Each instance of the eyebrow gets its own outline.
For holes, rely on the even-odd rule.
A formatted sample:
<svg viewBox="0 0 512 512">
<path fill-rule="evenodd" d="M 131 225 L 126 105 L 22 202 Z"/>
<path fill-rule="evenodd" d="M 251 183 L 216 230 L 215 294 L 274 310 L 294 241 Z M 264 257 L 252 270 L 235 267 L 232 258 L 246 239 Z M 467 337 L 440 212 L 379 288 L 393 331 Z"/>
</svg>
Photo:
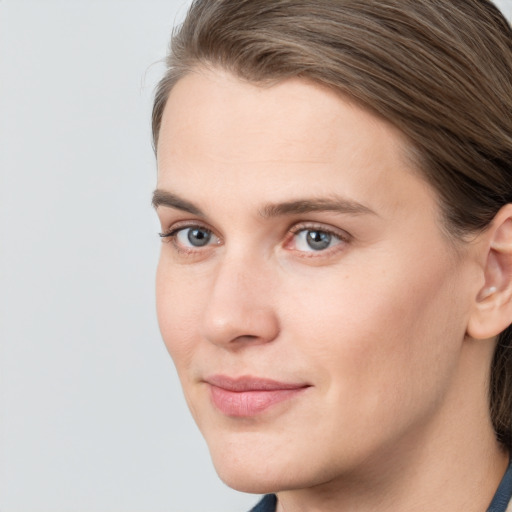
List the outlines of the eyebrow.
<svg viewBox="0 0 512 512">
<path fill-rule="evenodd" d="M 203 217 L 206 215 L 196 206 L 192 203 L 170 192 L 159 189 L 156 189 L 153 193 L 152 202 L 152 206 L 156 209 L 161 206 L 175 209 L 187 212 L 191 214 Z"/>
<path fill-rule="evenodd" d="M 302 199 L 276 204 L 270 204 L 265 206 L 260 213 L 265 218 L 297 214 L 301 214 L 317 212 L 330 212 L 354 215 L 370 214 L 377 215 L 372 209 L 358 202 L 338 196 L 334 195 L 327 198 L 322 198 Z"/>
<path fill-rule="evenodd" d="M 297 215 L 316 212 L 330 212 L 354 215 L 362 215 L 366 214 L 377 215 L 372 209 L 358 202 L 335 195 L 332 195 L 327 198 L 306 198 L 280 203 L 271 203 L 264 206 L 258 213 L 264 218 L 270 218 L 289 215 Z M 170 192 L 158 189 L 153 192 L 152 204 L 155 209 L 161 206 L 175 209 L 187 212 L 194 215 L 205 217 L 205 214 L 194 204 Z"/>
</svg>

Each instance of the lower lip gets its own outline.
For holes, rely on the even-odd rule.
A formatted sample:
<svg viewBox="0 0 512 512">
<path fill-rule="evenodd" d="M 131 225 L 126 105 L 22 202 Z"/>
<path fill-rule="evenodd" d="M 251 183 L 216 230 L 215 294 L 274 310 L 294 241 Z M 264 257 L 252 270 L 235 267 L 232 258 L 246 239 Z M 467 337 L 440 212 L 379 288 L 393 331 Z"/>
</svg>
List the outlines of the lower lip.
<svg viewBox="0 0 512 512">
<path fill-rule="evenodd" d="M 231 391 L 210 384 L 210 390 L 213 403 L 224 415 L 232 417 L 249 417 L 254 416 L 281 402 L 291 399 L 304 391 L 306 387 L 290 389 L 261 390 L 241 391 Z"/>
</svg>

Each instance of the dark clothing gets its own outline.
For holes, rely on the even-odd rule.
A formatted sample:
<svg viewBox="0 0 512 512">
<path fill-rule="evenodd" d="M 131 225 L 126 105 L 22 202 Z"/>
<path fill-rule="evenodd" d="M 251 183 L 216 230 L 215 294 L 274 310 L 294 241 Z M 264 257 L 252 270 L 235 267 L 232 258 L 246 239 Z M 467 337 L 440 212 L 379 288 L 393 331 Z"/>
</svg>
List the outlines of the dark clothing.
<svg viewBox="0 0 512 512">
<path fill-rule="evenodd" d="M 253 508 L 252 508 L 250 512 L 275 512 L 277 502 L 276 495 L 270 494 L 263 497 L 261 501 Z"/>
<path fill-rule="evenodd" d="M 511 461 L 504 476 L 501 481 L 493 499 L 487 511 L 488 512 L 510 512 L 512 509 L 512 458 Z"/>
</svg>

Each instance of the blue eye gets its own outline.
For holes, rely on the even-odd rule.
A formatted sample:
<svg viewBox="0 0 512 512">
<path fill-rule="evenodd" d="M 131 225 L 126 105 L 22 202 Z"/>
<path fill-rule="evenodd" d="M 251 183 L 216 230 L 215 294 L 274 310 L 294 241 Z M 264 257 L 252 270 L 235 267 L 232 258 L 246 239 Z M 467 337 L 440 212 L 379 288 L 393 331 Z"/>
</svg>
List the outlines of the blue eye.
<svg viewBox="0 0 512 512">
<path fill-rule="evenodd" d="M 176 246 L 180 246 L 183 248 L 189 248 L 189 249 L 205 247 L 213 242 L 218 243 L 217 237 L 209 230 L 200 226 L 193 226 L 189 227 L 184 227 L 176 229 L 168 233 L 163 233 L 159 235 L 163 238 L 168 238 L 172 240 Z"/>
<path fill-rule="evenodd" d="M 303 229 L 295 233 L 294 238 L 295 250 L 306 252 L 310 252 L 315 251 L 315 252 L 322 251 L 341 243 L 340 237 L 326 231 L 318 229 Z"/>
<path fill-rule="evenodd" d="M 212 237 L 212 233 L 206 229 L 195 227 L 197 228 L 186 228 L 181 230 L 176 233 L 176 237 L 178 241 L 184 245 L 188 245 L 189 244 L 194 247 L 202 247 L 206 245 L 211 241 Z"/>
<path fill-rule="evenodd" d="M 183 228 L 174 233 L 175 238 L 178 243 L 183 246 L 188 247 L 203 247 L 209 244 L 212 240 L 213 236 L 212 232 L 204 228 L 200 227 L 191 227 L 187 228 Z"/>
</svg>

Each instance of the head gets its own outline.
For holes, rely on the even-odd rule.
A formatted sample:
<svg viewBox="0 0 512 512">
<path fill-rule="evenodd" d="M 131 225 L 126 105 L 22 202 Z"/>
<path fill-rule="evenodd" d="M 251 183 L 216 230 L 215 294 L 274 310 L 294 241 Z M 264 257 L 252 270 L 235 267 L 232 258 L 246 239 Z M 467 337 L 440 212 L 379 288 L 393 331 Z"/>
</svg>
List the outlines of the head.
<svg viewBox="0 0 512 512">
<path fill-rule="evenodd" d="M 396 360 L 386 371 L 397 371 L 412 362 L 413 372 L 398 390 L 399 401 L 410 406 L 420 397 L 426 405 L 397 426 L 386 439 L 367 436 L 374 447 L 410 433 L 414 422 L 426 421 L 455 388 L 463 383 L 461 363 L 472 369 L 478 354 L 485 354 L 477 379 L 487 401 L 486 409 L 498 440 L 510 449 L 512 442 L 512 310 L 503 306 L 510 298 L 511 265 L 506 255 L 511 243 L 512 159 L 512 30 L 494 5 L 487 0 L 385 0 L 275 0 L 195 0 L 182 26 L 173 34 L 167 72 L 158 87 L 153 110 L 153 136 L 159 162 L 159 189 L 182 187 L 172 174 L 190 173 L 183 190 L 199 190 L 197 198 L 208 196 L 200 187 L 207 182 L 212 191 L 224 179 L 218 161 L 233 169 L 224 188 L 240 195 L 232 214 L 242 220 L 239 202 L 249 205 L 253 197 L 268 205 L 281 201 L 281 214 L 291 202 L 285 197 L 272 196 L 272 190 L 290 191 L 290 200 L 302 199 L 315 185 L 302 166 L 273 168 L 269 163 L 275 155 L 262 132 L 267 129 L 272 140 L 285 139 L 299 153 L 288 154 L 282 144 L 276 150 L 280 158 L 318 161 L 336 160 L 346 178 L 338 184 L 332 167 L 314 169 L 319 184 L 315 194 L 336 190 L 354 192 L 356 199 L 345 207 L 352 212 L 354 259 L 348 250 L 343 269 L 324 276 L 321 260 L 308 259 L 308 269 L 287 280 L 297 266 L 288 262 L 264 286 L 265 276 L 272 274 L 266 257 L 250 260 L 253 275 L 249 279 L 228 245 L 227 221 L 214 225 L 215 212 L 207 201 L 199 205 L 190 198 L 157 196 L 155 202 L 194 217 L 205 230 L 197 235 L 207 240 L 209 253 L 185 261 L 163 255 L 159 272 L 159 318 L 166 343 L 177 364 L 189 404 L 208 441 L 216 436 L 208 430 L 221 427 L 229 433 L 218 450 L 222 451 L 252 437 L 276 451 L 279 437 L 259 437 L 257 422 L 244 418 L 213 420 L 214 412 L 200 410 L 202 397 L 186 389 L 194 378 L 201 383 L 212 375 L 188 376 L 186 372 L 217 356 L 223 369 L 238 377 L 237 367 L 264 372 L 264 353 L 289 360 L 284 376 L 293 382 L 325 392 L 322 398 L 336 410 L 351 394 L 364 405 L 353 412 L 371 422 L 370 410 L 377 410 L 375 421 L 392 421 L 378 406 L 390 396 L 375 392 L 361 374 L 331 393 L 328 382 L 308 371 L 307 360 L 335 375 L 337 366 L 350 379 L 351 368 L 365 358 L 378 385 L 393 384 L 374 370 L 387 367 L 376 360 Z M 315 353 L 314 328 L 301 355 L 267 347 L 290 344 L 285 331 L 291 308 L 314 310 L 311 300 L 300 293 L 312 278 L 322 292 L 314 318 L 340 329 L 340 354 Z M 222 303 L 222 279 L 245 295 L 243 279 L 269 301 L 255 300 L 252 313 L 239 313 L 246 326 L 230 333 L 214 319 L 216 303 Z M 182 294 L 192 293 L 197 280 L 206 282 L 208 271 L 216 275 L 205 289 L 206 302 L 194 301 L 187 306 L 206 327 L 192 333 L 169 309 L 167 281 L 175 279 Z M 394 286 L 402 277 L 385 263 L 398 258 L 376 239 L 387 230 L 362 219 L 372 216 L 390 218 L 398 211 L 404 224 L 396 228 L 397 244 L 403 247 L 401 266 L 410 287 Z M 212 151 L 208 170 L 204 161 L 186 163 L 186 154 L 222 146 L 224 139 L 205 141 L 212 131 L 198 129 L 199 142 L 193 148 L 194 128 L 186 124 L 186 107 L 192 112 L 189 123 L 214 128 L 235 140 L 234 157 Z M 344 232 L 303 225 L 285 248 L 300 252 L 301 244 L 327 243 L 328 251 L 346 242 Z M 380 294 L 392 289 L 388 304 L 397 298 L 393 311 L 382 311 L 382 302 L 364 299 L 369 293 Z M 195 338 L 203 337 L 220 352 L 206 350 L 193 365 Z M 246 126 L 256 156 L 260 147 L 265 162 L 251 168 L 250 147 L 242 132 Z M 215 251 L 230 259 L 231 276 L 220 263 L 205 263 Z M 364 317 L 348 306 L 353 300 L 377 321 L 362 328 Z M 421 380 L 439 382 L 425 396 L 407 392 L 422 388 Z M 301 123 L 310 130 L 313 152 L 305 151 L 309 139 L 293 128 Z M 380 212 L 376 187 L 393 198 Z M 172 234 L 174 239 L 191 234 L 179 220 Z M 331 339 L 336 330 L 319 327 L 317 336 Z M 326 429 L 334 432 L 345 424 L 326 419 Z M 302 210 L 311 213 L 333 210 L 310 204 Z M 350 345 L 351 329 L 360 342 L 358 351 Z M 229 212 L 230 194 L 218 196 Z M 360 458 L 376 455 L 367 446 L 359 454 Z M 236 451 L 231 456 L 239 468 L 243 456 Z M 273 430 L 286 429 L 287 424 L 274 421 Z M 236 174 L 241 164 L 247 168 L 247 176 Z M 224 386 L 222 381 L 205 383 L 212 388 Z M 275 122 L 270 113 L 280 110 L 281 119 Z M 351 393 L 338 392 L 344 385 L 353 387 Z M 294 204 L 293 215 L 300 215 L 301 204 Z M 489 311 L 501 306 L 491 323 Z M 321 419 L 324 409 L 309 412 Z M 376 160 L 384 163 L 380 172 L 375 171 Z M 344 286 L 352 293 L 348 298 L 339 289 Z M 428 279 L 416 277 L 423 271 L 431 274 Z M 399 210 L 413 196 L 409 209 Z M 386 409 L 397 414 L 392 402 Z M 217 122 L 225 113 L 229 121 Z M 414 202 L 425 211 L 414 211 Z M 268 207 L 267 217 L 277 213 Z"/>
</svg>

